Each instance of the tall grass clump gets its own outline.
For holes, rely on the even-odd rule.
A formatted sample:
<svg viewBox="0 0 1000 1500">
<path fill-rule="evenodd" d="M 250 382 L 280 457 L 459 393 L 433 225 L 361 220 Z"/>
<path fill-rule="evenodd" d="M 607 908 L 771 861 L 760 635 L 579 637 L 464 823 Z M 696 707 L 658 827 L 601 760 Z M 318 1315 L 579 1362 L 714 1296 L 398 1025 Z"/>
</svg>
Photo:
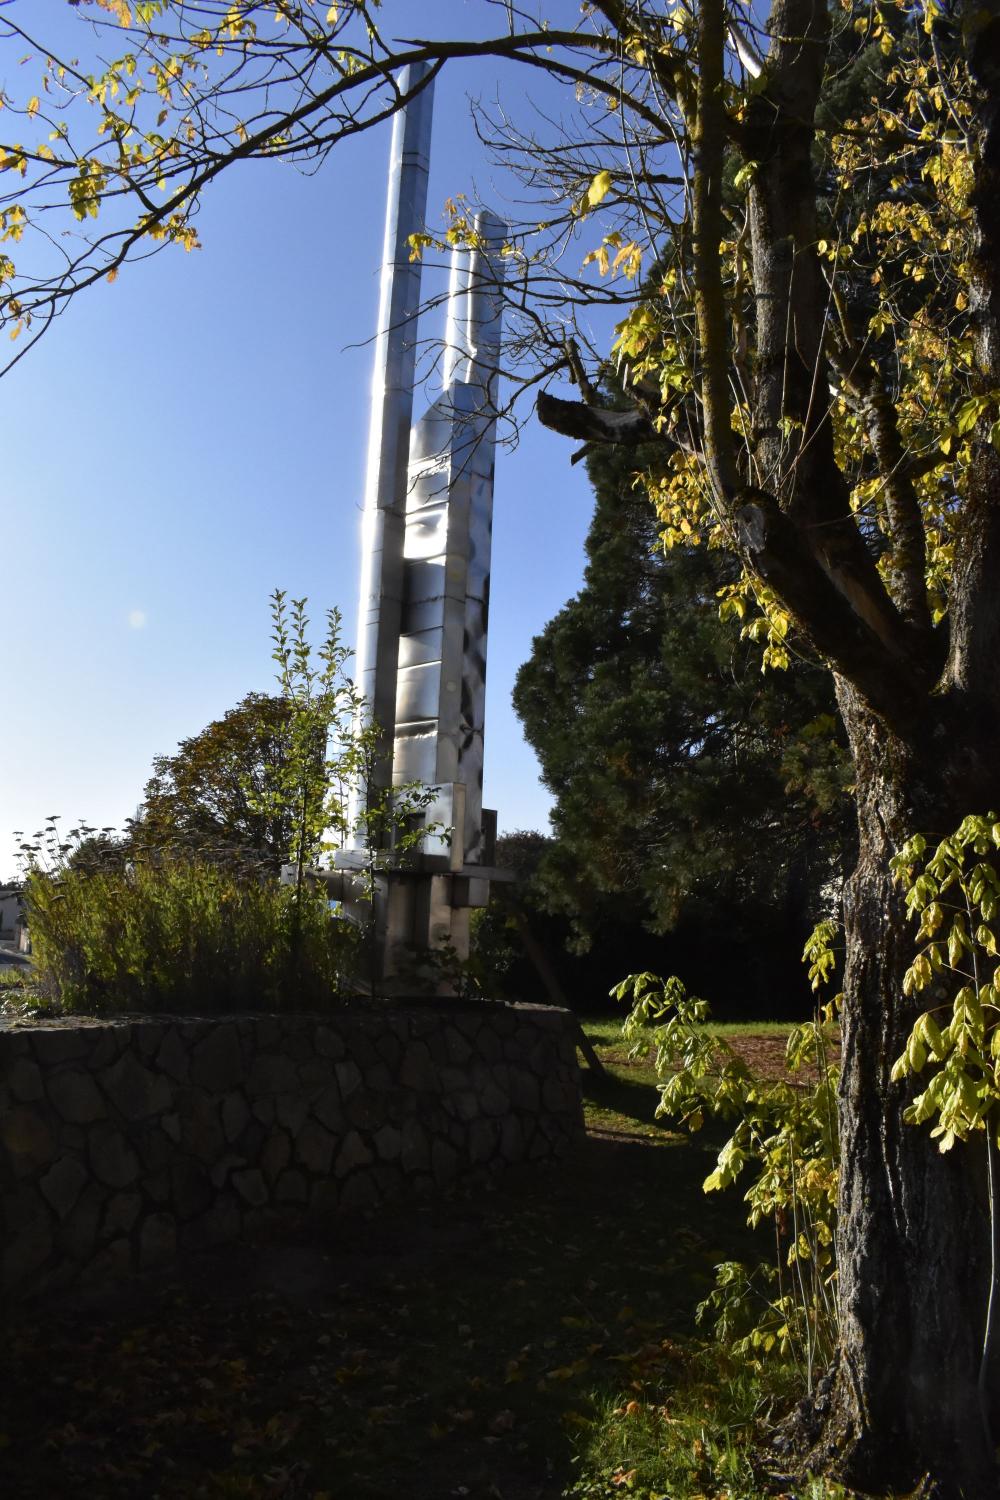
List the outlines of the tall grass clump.
<svg viewBox="0 0 1000 1500">
<path fill-rule="evenodd" d="M 192 1013 L 323 1009 L 335 1002 L 346 986 L 357 957 L 358 934 L 346 922 L 331 920 L 323 886 L 285 887 L 266 877 L 172 850 L 147 861 L 118 861 L 97 869 L 31 870 L 25 886 L 35 967 L 43 992 L 67 1011 L 86 1013 L 116 1011 Z"/>
</svg>

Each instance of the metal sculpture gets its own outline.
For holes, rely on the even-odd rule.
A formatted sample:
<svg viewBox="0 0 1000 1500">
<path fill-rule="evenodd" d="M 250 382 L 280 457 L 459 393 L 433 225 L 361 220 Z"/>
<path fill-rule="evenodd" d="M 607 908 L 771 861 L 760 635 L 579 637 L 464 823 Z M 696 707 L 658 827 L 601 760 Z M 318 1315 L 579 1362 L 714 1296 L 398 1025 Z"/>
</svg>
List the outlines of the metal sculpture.
<svg viewBox="0 0 1000 1500">
<path fill-rule="evenodd" d="M 433 86 L 412 66 L 399 77 L 400 92 L 410 100 L 394 119 L 362 542 L 357 681 L 380 732 L 381 755 L 372 778 L 380 789 L 416 782 L 435 789 L 434 799 L 421 815 L 429 831 L 406 868 L 380 874 L 373 902 L 379 983 L 389 980 L 434 948 L 451 947 L 461 959 L 469 953 L 469 909 L 487 903 L 490 880 L 506 876 L 492 866 L 496 815 L 482 809 L 485 686 L 496 421 L 495 397 L 500 347 L 503 224 L 488 213 L 474 219 L 473 249 L 453 251 L 440 399 L 412 426 L 421 264 L 411 257 L 410 236 L 423 227 L 426 204 Z M 368 850 L 340 850 L 334 864 L 345 873 L 371 863 Z M 355 825 L 369 789 L 358 786 L 351 806 Z"/>
</svg>

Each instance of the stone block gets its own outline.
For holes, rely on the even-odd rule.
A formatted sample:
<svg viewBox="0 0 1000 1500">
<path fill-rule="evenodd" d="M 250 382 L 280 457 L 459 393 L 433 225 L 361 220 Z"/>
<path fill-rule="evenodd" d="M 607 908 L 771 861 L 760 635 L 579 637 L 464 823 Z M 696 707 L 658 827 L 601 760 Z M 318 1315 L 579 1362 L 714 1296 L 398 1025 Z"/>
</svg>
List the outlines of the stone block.
<svg viewBox="0 0 1000 1500">
<path fill-rule="evenodd" d="M 96 1285 L 107 1282 L 114 1282 L 130 1272 L 133 1267 L 132 1246 L 127 1238 L 119 1238 L 114 1240 L 98 1253 L 81 1271 L 81 1280 Z"/>
<path fill-rule="evenodd" d="M 318 1098 L 313 1103 L 312 1108 L 313 1112 L 323 1125 L 335 1133 L 343 1132 L 345 1118 L 338 1086 L 334 1083 L 325 1088 Z"/>
<path fill-rule="evenodd" d="M 106 1205 L 102 1233 L 105 1237 L 115 1234 L 128 1234 L 139 1216 L 142 1202 L 140 1194 L 134 1193 L 116 1193 Z"/>
<path fill-rule="evenodd" d="M 339 1203 L 342 1210 L 355 1211 L 375 1207 L 379 1201 L 379 1193 L 375 1183 L 368 1173 L 357 1173 L 344 1183 L 339 1192 Z"/>
<path fill-rule="evenodd" d="M 366 1076 L 370 1068 L 380 1061 L 375 1038 L 362 1031 L 355 1031 L 352 1036 L 349 1050 L 351 1059 L 356 1063 L 362 1075 Z"/>
<path fill-rule="evenodd" d="M 179 1143 L 181 1139 L 181 1128 L 179 1116 L 175 1113 L 163 1115 L 160 1125 L 163 1131 L 172 1142 Z"/>
<path fill-rule="evenodd" d="M 523 1157 L 525 1149 L 525 1139 L 523 1126 L 519 1118 L 515 1116 L 510 1116 L 503 1122 L 501 1136 L 501 1154 L 506 1162 L 519 1162 Z"/>
<path fill-rule="evenodd" d="M 399 1073 L 399 1080 L 403 1087 L 417 1092 L 436 1090 L 438 1086 L 437 1071 L 426 1044 L 422 1041 L 413 1041 L 407 1049 Z"/>
<path fill-rule="evenodd" d="M 75 1207 L 62 1224 L 58 1232 L 58 1242 L 62 1253 L 77 1263 L 89 1261 L 97 1249 L 98 1231 L 105 1195 L 92 1181 L 82 1193 Z"/>
<path fill-rule="evenodd" d="M 39 1189 L 60 1220 L 64 1220 L 74 1207 L 88 1178 L 87 1170 L 79 1159 L 73 1156 L 63 1156 L 52 1166 L 41 1180 Z"/>
<path fill-rule="evenodd" d="M 549 1076 L 544 1080 L 542 1088 L 542 1100 L 545 1109 L 554 1113 L 568 1112 L 573 1106 L 576 1101 L 576 1090 L 569 1086 L 565 1077 Z"/>
<path fill-rule="evenodd" d="M 387 1203 L 396 1202 L 405 1197 L 408 1191 L 407 1180 L 399 1167 L 392 1165 L 379 1165 L 371 1169 L 370 1174 L 377 1187 L 381 1200 Z"/>
<path fill-rule="evenodd" d="M 43 1098 L 42 1076 L 37 1064 L 26 1055 L 14 1060 L 7 1073 L 6 1082 L 14 1099 L 23 1102 L 31 1102 Z"/>
<path fill-rule="evenodd" d="M 492 1020 L 483 1024 L 483 1029 L 477 1039 L 477 1053 L 484 1062 L 499 1062 L 504 1054 L 504 1045 L 493 1028 L 493 1023 Z"/>
<path fill-rule="evenodd" d="M 98 1126 L 91 1132 L 88 1144 L 88 1154 L 92 1171 L 99 1181 L 109 1187 L 122 1188 L 129 1186 L 139 1177 L 140 1165 L 136 1152 L 121 1133 L 110 1126 Z"/>
<path fill-rule="evenodd" d="M 182 1141 L 187 1150 L 208 1164 L 216 1161 L 225 1149 L 225 1139 L 216 1106 L 210 1098 L 202 1094 L 195 1094 L 190 1097 L 188 1108 L 182 1120 Z"/>
<path fill-rule="evenodd" d="M 510 1093 L 513 1104 L 517 1109 L 533 1112 L 538 1111 L 540 1100 L 540 1091 L 538 1081 L 529 1073 L 523 1070 L 512 1070 Z"/>
<path fill-rule="evenodd" d="M 319 1216 L 335 1214 L 339 1206 L 339 1193 L 338 1186 L 334 1181 L 327 1179 L 314 1184 L 309 1199 L 309 1207 L 312 1214 Z"/>
<path fill-rule="evenodd" d="M 96 1042 L 91 1049 L 87 1061 L 89 1069 L 94 1073 L 111 1065 L 119 1055 L 122 1049 L 123 1035 L 123 1028 L 113 1027 L 106 1027 L 101 1029 Z"/>
<path fill-rule="evenodd" d="M 169 1206 L 171 1194 L 171 1183 L 169 1171 L 164 1170 L 143 1175 L 142 1183 L 148 1197 L 156 1204 L 162 1206 Z"/>
<path fill-rule="evenodd" d="M 316 1055 L 315 1035 L 316 1025 L 315 1019 L 308 1015 L 291 1015 L 283 1018 L 282 1034 L 285 1039 L 277 1049 L 286 1052 L 299 1065 Z"/>
<path fill-rule="evenodd" d="M 208 1171 L 200 1164 L 190 1161 L 174 1162 L 170 1172 L 170 1201 L 177 1216 L 184 1221 L 203 1215 L 215 1196 Z"/>
<path fill-rule="evenodd" d="M 439 1068 L 449 1062 L 447 1043 L 440 1029 L 436 1027 L 426 1036 L 426 1044 L 433 1062 Z"/>
<path fill-rule="evenodd" d="M 75 1069 L 57 1073 L 48 1080 L 48 1095 L 50 1103 L 63 1120 L 71 1123 L 88 1124 L 105 1117 L 107 1113 L 106 1105 L 94 1079 L 90 1074 Z"/>
<path fill-rule="evenodd" d="M 481 1108 L 479 1100 L 476 1094 L 470 1090 L 464 1090 L 454 1096 L 452 1101 L 455 1112 L 460 1120 L 467 1122 L 477 1119 L 481 1113 Z"/>
<path fill-rule="evenodd" d="M 301 1129 L 296 1140 L 296 1158 L 308 1171 L 316 1175 L 324 1176 L 329 1173 L 336 1143 L 334 1136 L 315 1120 L 308 1120 Z"/>
<path fill-rule="evenodd" d="M 355 1093 L 347 1102 L 345 1109 L 348 1122 L 357 1129 L 370 1132 L 384 1123 L 386 1095 L 382 1094 L 374 1094 L 367 1089 Z"/>
<path fill-rule="evenodd" d="M 192 1019 L 178 1022 L 177 1028 L 179 1036 L 189 1054 L 193 1053 L 194 1048 L 202 1041 L 211 1034 L 218 1024 L 217 1022 L 200 1019 Z"/>
<path fill-rule="evenodd" d="M 157 1052 L 164 1038 L 167 1028 L 166 1024 L 162 1022 L 145 1021 L 133 1026 L 133 1038 L 134 1048 L 144 1060 L 151 1060 Z"/>
<path fill-rule="evenodd" d="M 315 1050 L 321 1057 L 334 1060 L 343 1059 L 346 1055 L 346 1048 L 343 1040 L 336 1032 L 326 1025 L 321 1025 L 316 1028 L 314 1042 Z"/>
<path fill-rule="evenodd" d="M 460 1066 L 468 1062 L 472 1056 L 472 1049 L 467 1038 L 453 1026 L 446 1026 L 444 1034 L 449 1062 Z"/>
<path fill-rule="evenodd" d="M 252 1098 L 264 1095 L 295 1095 L 299 1086 L 296 1066 L 289 1057 L 281 1054 L 263 1054 L 255 1056 L 247 1078 L 247 1092 Z"/>
<path fill-rule="evenodd" d="M 130 1138 L 132 1144 L 138 1149 L 144 1170 L 148 1172 L 155 1172 L 169 1165 L 176 1156 L 175 1144 L 163 1130 L 158 1121 L 138 1127 Z"/>
<path fill-rule="evenodd" d="M 403 1169 L 408 1175 L 414 1172 L 427 1170 L 429 1166 L 429 1146 L 424 1126 L 418 1119 L 411 1117 L 404 1122 L 402 1129 L 401 1151 L 400 1156 Z"/>
<path fill-rule="evenodd" d="M 233 1023 L 221 1022 L 213 1027 L 206 1037 L 195 1045 L 192 1058 L 191 1077 L 196 1085 L 214 1094 L 225 1093 L 235 1088 L 243 1079 L 244 1065 L 238 1030 Z"/>
<path fill-rule="evenodd" d="M 502 1116 L 508 1112 L 510 1107 L 510 1097 L 496 1083 L 491 1080 L 485 1084 L 480 1094 L 480 1105 L 484 1114 L 495 1117 Z"/>
<path fill-rule="evenodd" d="M 336 1076 L 342 1099 L 346 1101 L 362 1084 L 362 1076 L 359 1068 L 353 1059 L 348 1059 L 335 1065 Z"/>
<path fill-rule="evenodd" d="M 215 1189 L 221 1189 L 227 1182 L 231 1172 L 235 1169 L 245 1167 L 249 1164 L 246 1157 L 232 1153 L 226 1153 L 218 1159 L 211 1165 L 210 1172 L 211 1181 Z"/>
<path fill-rule="evenodd" d="M 436 1184 L 442 1185 L 453 1181 L 457 1174 L 458 1160 L 456 1152 L 442 1140 L 438 1139 L 433 1142 L 431 1150 L 431 1167 Z"/>
<path fill-rule="evenodd" d="M 370 1065 L 365 1073 L 365 1080 L 366 1090 L 371 1094 L 377 1095 L 387 1092 L 392 1088 L 394 1075 L 386 1063 L 380 1060 Z"/>
<path fill-rule="evenodd" d="M 202 1222 L 204 1226 L 207 1244 L 214 1245 L 232 1242 L 239 1238 L 242 1227 L 242 1216 L 239 1203 L 235 1196 L 227 1193 L 219 1197 L 206 1213 Z"/>
<path fill-rule="evenodd" d="M 300 1171 L 294 1168 L 283 1172 L 276 1182 L 274 1192 L 275 1200 L 280 1203 L 306 1203 L 308 1195 L 308 1186 L 306 1176 Z"/>
<path fill-rule="evenodd" d="M 56 1153 L 56 1138 L 51 1123 L 37 1110 L 27 1106 L 11 1109 L 0 1121 L 0 1141 L 8 1154 L 15 1176 L 25 1176 L 52 1161 Z"/>
<path fill-rule="evenodd" d="M 263 1097 L 253 1101 L 252 1106 L 253 1117 L 266 1127 L 271 1126 L 275 1120 L 276 1112 L 274 1099 L 267 1097 Z"/>
<path fill-rule="evenodd" d="M 242 1028 L 245 1036 L 249 1038 L 253 1046 L 267 1051 L 280 1050 L 283 1040 L 290 1028 L 290 1023 L 274 1015 L 264 1015 L 242 1022 Z"/>
<path fill-rule="evenodd" d="M 190 1061 L 188 1052 L 176 1028 L 170 1028 L 166 1033 L 156 1055 L 156 1067 L 178 1082 L 186 1083 L 190 1076 Z"/>
<path fill-rule="evenodd" d="M 488 1162 L 496 1153 L 500 1138 L 500 1126 L 495 1120 L 477 1120 L 470 1126 L 469 1141 L 469 1157 L 474 1164 L 482 1164 Z"/>
<path fill-rule="evenodd" d="M 275 1102 L 275 1113 L 278 1120 L 294 1138 L 298 1135 L 309 1113 L 309 1102 L 300 1093 L 297 1092 L 281 1096 Z"/>
<path fill-rule="evenodd" d="M 227 1142 L 232 1145 L 243 1131 L 251 1117 L 249 1106 L 241 1093 L 232 1091 L 223 1099 L 221 1114 L 223 1130 Z"/>
<path fill-rule="evenodd" d="M 541 1037 L 532 1046 L 528 1055 L 528 1064 L 532 1072 L 539 1078 L 545 1078 L 551 1072 L 555 1059 L 551 1041 L 545 1037 Z"/>
<path fill-rule="evenodd" d="M 261 1168 L 268 1182 L 273 1182 L 289 1163 L 291 1156 L 291 1143 L 289 1137 L 283 1132 L 275 1132 L 266 1142 L 260 1155 Z"/>
<path fill-rule="evenodd" d="M 379 1055 L 394 1075 L 398 1068 L 403 1049 L 398 1039 L 392 1033 L 387 1032 L 377 1039 L 376 1046 Z"/>
<path fill-rule="evenodd" d="M 385 1162 L 397 1160 L 401 1150 L 402 1136 L 401 1130 L 397 1127 L 387 1123 L 374 1134 L 374 1144 L 375 1150 L 380 1160 Z"/>
<path fill-rule="evenodd" d="M 176 1257 L 176 1226 L 173 1216 L 165 1212 L 156 1212 L 151 1214 L 143 1221 L 139 1234 L 139 1268 L 144 1269 L 166 1265 Z"/>
<path fill-rule="evenodd" d="M 353 1170 L 371 1164 L 374 1159 L 371 1151 L 357 1130 L 350 1130 L 345 1138 L 338 1154 L 335 1171 L 338 1178 L 343 1178 Z"/>
<path fill-rule="evenodd" d="M 322 1057 L 312 1056 L 299 1065 L 298 1072 L 300 1084 L 304 1090 L 321 1090 L 329 1086 L 334 1077 L 334 1073 L 329 1060 Z"/>
<path fill-rule="evenodd" d="M 82 1058 L 96 1041 L 95 1028 L 71 1026 L 33 1027 L 29 1033 L 35 1056 L 44 1069 Z"/>
<path fill-rule="evenodd" d="M 24 1224 L 19 1231 L 14 1233 L 4 1246 L 2 1254 L 2 1273 L 5 1292 L 11 1293 L 23 1283 L 27 1283 L 45 1264 L 52 1252 L 52 1234 L 49 1222 L 43 1218 Z"/>
<path fill-rule="evenodd" d="M 255 1208 L 260 1208 L 267 1204 L 269 1197 L 268 1190 L 263 1175 L 258 1169 L 250 1169 L 233 1171 L 231 1183 L 245 1203 Z"/>
</svg>

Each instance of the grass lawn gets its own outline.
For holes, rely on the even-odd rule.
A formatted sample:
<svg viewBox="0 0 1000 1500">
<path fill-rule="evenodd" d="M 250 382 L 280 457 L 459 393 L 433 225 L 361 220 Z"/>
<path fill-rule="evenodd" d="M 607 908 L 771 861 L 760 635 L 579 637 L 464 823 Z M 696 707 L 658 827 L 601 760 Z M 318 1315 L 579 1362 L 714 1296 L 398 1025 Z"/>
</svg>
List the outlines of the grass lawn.
<svg viewBox="0 0 1000 1500">
<path fill-rule="evenodd" d="M 235 1496 L 263 1500 L 556 1500 L 560 1497 L 750 1500 L 760 1494 L 739 1447 L 751 1430 L 760 1393 L 744 1374 L 692 1352 L 693 1305 L 710 1287 L 716 1262 L 752 1252 L 738 1194 L 703 1196 L 700 1186 L 715 1156 L 708 1131 L 689 1140 L 654 1121 L 650 1070 L 618 1062 L 617 1041 L 600 1021 L 587 1027 L 611 1074 L 604 1083 L 584 1072 L 589 1139 L 574 1159 L 552 1168 L 522 1168 L 442 1198 L 226 1250 L 98 1296 L 74 1297 L 19 1312 L 7 1336 L 8 1366 L 0 1425 L 0 1493 L 12 1500 L 173 1500 Z"/>
</svg>

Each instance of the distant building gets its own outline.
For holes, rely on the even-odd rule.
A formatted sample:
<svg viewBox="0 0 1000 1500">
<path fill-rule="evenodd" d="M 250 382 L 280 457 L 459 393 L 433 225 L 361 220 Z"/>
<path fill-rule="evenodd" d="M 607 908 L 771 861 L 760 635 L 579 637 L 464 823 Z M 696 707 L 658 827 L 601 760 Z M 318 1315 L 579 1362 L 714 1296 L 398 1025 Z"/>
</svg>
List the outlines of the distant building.
<svg viewBox="0 0 1000 1500">
<path fill-rule="evenodd" d="M 22 927 L 26 927 L 26 914 L 22 891 L 22 887 L 18 884 L 0 885 L 0 942 L 17 944 Z"/>
</svg>

